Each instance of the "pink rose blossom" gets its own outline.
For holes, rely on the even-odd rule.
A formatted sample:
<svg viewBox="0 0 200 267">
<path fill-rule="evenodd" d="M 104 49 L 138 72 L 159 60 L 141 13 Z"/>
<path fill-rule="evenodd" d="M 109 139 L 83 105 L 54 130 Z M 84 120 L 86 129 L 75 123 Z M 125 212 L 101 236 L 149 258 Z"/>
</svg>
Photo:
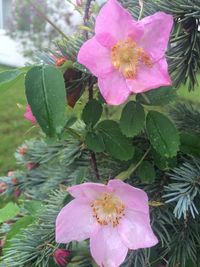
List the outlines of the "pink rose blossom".
<svg viewBox="0 0 200 267">
<path fill-rule="evenodd" d="M 26 107 L 26 111 L 24 115 L 25 118 L 30 121 L 34 124 L 37 122 L 34 116 L 33 115 L 31 110 L 30 105 L 27 105 Z"/>
<path fill-rule="evenodd" d="M 101 267 L 118 267 L 124 260 L 129 249 L 135 250 L 141 248 L 147 248 L 155 245 L 158 241 L 151 228 L 150 223 L 148 200 L 147 194 L 142 190 L 131 186 L 119 180 L 110 180 L 107 185 L 95 183 L 86 183 L 68 188 L 68 192 L 75 198 L 60 211 L 56 221 L 56 241 L 60 243 L 67 243 L 73 241 L 81 241 L 90 238 L 90 248 L 92 256 L 96 262 Z"/>
<path fill-rule="evenodd" d="M 125 102 L 130 94 L 143 92 L 163 86 L 171 85 L 171 80 L 168 73 L 168 67 L 165 55 L 169 38 L 173 23 L 173 17 L 162 12 L 158 12 L 139 21 L 135 21 L 129 13 L 115 0 L 108 0 L 101 10 L 96 20 L 95 31 L 95 36 L 84 43 L 79 52 L 78 57 L 78 62 L 86 66 L 98 79 L 98 85 L 103 96 L 108 104 L 114 105 L 118 105 Z"/>
</svg>

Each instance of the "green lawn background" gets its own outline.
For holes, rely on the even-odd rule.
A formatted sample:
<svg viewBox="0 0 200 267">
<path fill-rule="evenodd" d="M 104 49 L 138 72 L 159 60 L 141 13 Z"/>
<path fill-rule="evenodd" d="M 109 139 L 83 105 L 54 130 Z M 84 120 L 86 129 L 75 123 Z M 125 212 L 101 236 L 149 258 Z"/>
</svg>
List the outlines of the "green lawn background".
<svg viewBox="0 0 200 267">
<path fill-rule="evenodd" d="M 14 170 L 18 167 L 15 162 L 14 153 L 17 147 L 22 144 L 24 140 L 29 139 L 38 135 L 39 130 L 36 126 L 33 130 L 32 128 L 32 124 L 28 121 L 24 119 L 24 114 L 26 102 L 24 91 L 24 87 L 21 85 L 16 85 L 6 91 L 0 93 L 0 175 L 6 175 L 8 171 Z M 181 99 L 186 100 L 196 101 L 200 102 L 200 88 L 198 88 L 194 91 L 189 93 L 186 87 L 179 89 L 178 93 Z M 6 68 L 0 66 L 0 72 Z M 21 108 L 17 107 L 20 103 Z"/>
</svg>

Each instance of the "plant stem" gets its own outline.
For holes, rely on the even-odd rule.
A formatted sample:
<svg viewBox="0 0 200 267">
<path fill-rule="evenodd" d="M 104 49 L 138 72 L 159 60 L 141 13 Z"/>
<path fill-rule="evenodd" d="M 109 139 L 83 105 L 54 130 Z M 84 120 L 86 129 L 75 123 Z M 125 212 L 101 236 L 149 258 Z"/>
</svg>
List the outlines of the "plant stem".
<svg viewBox="0 0 200 267">
<path fill-rule="evenodd" d="M 92 166 L 95 176 L 97 180 L 100 180 L 100 177 L 97 165 L 96 156 L 94 152 L 90 152 Z"/>
<path fill-rule="evenodd" d="M 32 7 L 36 10 L 41 17 L 42 18 L 48 22 L 54 29 L 66 39 L 68 39 L 68 38 L 55 24 L 44 14 L 42 10 L 35 5 L 36 4 L 31 1 L 31 0 L 27 0 Z"/>
<path fill-rule="evenodd" d="M 92 0 L 87 0 L 85 7 L 84 15 L 83 19 L 84 23 L 84 26 L 87 26 L 87 23 L 89 19 L 89 13 Z M 83 31 L 85 32 L 85 36 L 87 40 L 88 38 L 88 31 L 87 30 Z"/>
<path fill-rule="evenodd" d="M 135 165 L 135 163 L 131 164 L 129 168 L 126 170 L 120 173 L 116 176 L 116 179 L 119 179 L 124 180 L 130 177 L 130 176 L 140 165 L 146 157 L 150 151 L 151 147 L 150 146 L 141 158 Z"/>
</svg>

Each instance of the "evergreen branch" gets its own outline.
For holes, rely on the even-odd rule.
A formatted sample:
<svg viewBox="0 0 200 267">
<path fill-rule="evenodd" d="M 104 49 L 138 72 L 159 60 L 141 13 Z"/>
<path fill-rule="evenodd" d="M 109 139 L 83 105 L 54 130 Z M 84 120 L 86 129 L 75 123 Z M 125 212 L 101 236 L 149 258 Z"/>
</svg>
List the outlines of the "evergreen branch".
<svg viewBox="0 0 200 267">
<path fill-rule="evenodd" d="M 187 104 L 183 103 L 178 103 L 175 107 L 170 110 L 170 115 L 174 121 L 179 130 L 182 132 L 190 133 L 200 135 L 200 117 L 199 106 L 194 104 L 188 103 Z"/>
<path fill-rule="evenodd" d="M 166 203 L 176 202 L 176 205 L 174 209 L 174 214 L 179 220 L 182 216 L 186 219 L 190 213 L 194 219 L 196 214 L 199 214 L 198 208 L 196 204 L 200 194 L 200 161 L 197 159 L 193 159 L 192 161 L 184 162 L 181 166 L 174 169 L 172 173 L 169 174 L 170 177 L 174 182 L 165 187 L 166 194 L 162 197 L 167 198 Z"/>
</svg>

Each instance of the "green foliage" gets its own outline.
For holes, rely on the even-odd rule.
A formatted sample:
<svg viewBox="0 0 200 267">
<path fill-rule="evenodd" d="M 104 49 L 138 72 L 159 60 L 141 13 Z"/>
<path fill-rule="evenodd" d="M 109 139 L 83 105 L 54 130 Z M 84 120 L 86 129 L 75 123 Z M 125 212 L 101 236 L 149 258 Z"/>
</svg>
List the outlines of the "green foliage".
<svg viewBox="0 0 200 267">
<path fill-rule="evenodd" d="M 33 68 L 27 73 L 26 78 L 25 84 L 26 88 L 26 94 L 29 105 L 30 104 L 32 112 L 42 129 L 48 136 L 53 137 L 57 134 L 60 134 L 64 126 L 65 120 L 65 89 L 64 80 L 61 73 L 53 67 L 49 66 L 38 66 Z"/>
<path fill-rule="evenodd" d="M 24 229 L 34 221 L 34 218 L 30 215 L 26 215 L 28 216 L 25 216 L 16 221 L 11 227 L 11 228 L 7 234 L 6 239 L 6 241 L 4 245 L 4 250 L 9 247 L 12 246 L 12 239 L 18 234 L 22 233 Z"/>
<path fill-rule="evenodd" d="M 92 132 L 87 132 L 85 139 L 85 144 L 87 145 L 88 149 L 89 149 L 95 152 L 103 152 L 105 149 L 105 145 L 103 139 L 103 137 L 97 132 L 98 133 Z"/>
<path fill-rule="evenodd" d="M 0 223 L 4 222 L 13 218 L 18 214 L 20 210 L 17 204 L 13 203 L 14 202 L 9 202 L 8 204 L 1 209 L 0 210 Z"/>
<path fill-rule="evenodd" d="M 104 120 L 97 125 L 97 129 L 101 135 L 103 139 L 105 146 L 105 150 L 109 153 L 115 158 L 121 160 L 128 160 L 132 158 L 134 153 L 134 147 L 132 146 L 130 141 L 124 136 L 122 134 L 119 127 L 118 123 L 114 121 L 110 120 Z"/>
<path fill-rule="evenodd" d="M 143 128 L 145 120 L 145 113 L 143 108 L 140 104 L 133 101 L 127 103 L 122 112 L 120 120 L 120 126 L 122 133 L 128 137 L 133 137 L 138 134 L 140 133 Z"/>
<path fill-rule="evenodd" d="M 82 119 L 85 123 L 85 124 L 89 126 L 89 125 L 93 126 L 97 123 L 100 118 L 102 114 L 103 109 L 102 106 L 97 100 L 93 99 L 91 100 L 89 100 L 89 101 L 84 108 L 82 114 Z"/>
<path fill-rule="evenodd" d="M 176 125 L 178 129 L 182 132 L 200 135 L 200 122 L 199 118 L 200 118 L 199 106 L 198 104 L 184 103 L 178 103 L 177 105 L 170 110 L 170 114 Z"/>
<path fill-rule="evenodd" d="M 66 192 L 55 191 L 50 197 L 45 206 L 42 213 L 39 216 L 36 222 L 24 228 L 18 235 L 13 237 L 10 241 L 10 246 L 4 250 L 5 256 L 3 259 L 3 263 L 7 266 L 19 267 L 32 266 L 36 266 L 40 267 L 47 266 L 50 259 L 52 259 L 52 255 L 54 248 L 56 249 L 54 238 L 55 219 L 67 196 Z"/>
<path fill-rule="evenodd" d="M 10 87 L 12 83 L 16 83 L 16 80 L 20 78 L 19 77 L 23 74 L 19 69 L 16 69 L 12 70 L 7 70 L 3 72 L 0 72 L 0 91 L 5 90 Z"/>
<path fill-rule="evenodd" d="M 198 84 L 196 77 L 200 69 L 200 53 L 199 44 L 200 40 L 199 31 L 199 19 L 200 15 L 199 4 L 198 0 L 182 0 L 174 1 L 166 0 L 162 0 L 157 2 L 158 8 L 163 11 L 170 13 L 174 16 L 175 20 L 174 30 L 171 39 L 171 46 L 168 53 L 169 57 L 169 69 L 172 75 L 174 82 L 176 86 L 180 86 L 182 83 L 187 84 L 189 90 L 193 90 Z"/>
<path fill-rule="evenodd" d="M 136 99 L 136 100 L 142 104 L 147 105 L 160 106 L 168 104 L 173 101 L 178 97 L 174 88 L 170 86 L 171 87 L 163 87 L 153 90 L 146 92 L 142 94 L 137 94 Z"/>
<path fill-rule="evenodd" d="M 26 141 L 22 146 L 27 150 L 22 156 L 19 148 L 16 153 L 16 159 L 26 170 L 13 172 L 17 184 L 13 184 L 12 177 L 2 177 L 0 181 L 6 182 L 8 189 L 0 195 L 9 202 L 14 190 L 20 190 L 22 196 L 16 200 L 21 212 L 11 216 L 14 221 L 10 226 L 5 221 L 1 226 L 0 234 L 7 237 L 2 260 L 3 266 L 24 267 L 55 267 L 52 254 L 57 247 L 65 247 L 71 251 L 72 261 L 69 266 L 77 267 L 96 267 L 90 256 L 88 242 L 79 243 L 73 242 L 66 246 L 55 243 L 55 220 L 59 211 L 70 199 L 67 195 L 66 190 L 68 186 L 89 181 L 105 183 L 111 178 L 126 179 L 126 182 L 146 191 L 149 197 L 150 212 L 152 228 L 159 241 L 158 245 L 152 248 L 130 251 L 122 267 L 157 267 L 161 264 L 168 263 L 168 267 L 198 267 L 200 240 L 199 234 L 200 230 L 199 209 L 199 191 L 200 163 L 198 158 L 191 159 L 188 155 L 199 157 L 199 151 L 200 115 L 197 107 L 180 105 L 176 105 L 169 111 L 178 131 L 169 118 L 163 114 L 150 109 L 163 110 L 163 106 L 168 104 L 176 99 L 175 89 L 171 87 L 159 88 L 136 96 L 134 101 L 128 102 L 123 108 L 110 107 L 93 99 L 86 104 L 89 90 L 89 98 L 97 96 L 96 87 L 96 78 L 83 66 L 76 62 L 78 52 L 85 39 L 85 35 L 75 35 L 58 42 L 59 55 L 69 59 L 70 69 L 65 64 L 56 69 L 50 66 L 42 66 L 36 67 L 29 71 L 26 77 L 27 98 L 32 110 L 44 132 L 49 136 L 54 137 L 59 134 L 59 141 L 55 139 Z M 161 9 L 173 14 L 175 18 L 175 26 L 168 53 L 170 66 L 169 70 L 173 73 L 173 78 L 177 87 L 183 82 L 189 82 L 189 89 L 193 88 L 196 83 L 196 74 L 199 68 L 198 34 L 197 25 L 199 25 L 199 9 L 196 1 L 171 2 L 167 0 L 155 1 L 149 0 L 144 3 L 144 15 L 149 15 Z M 138 0 L 122 0 L 123 5 L 138 19 L 139 9 Z M 43 61 L 51 65 L 56 63 L 48 53 L 39 53 Z M 93 29 L 94 19 L 92 15 L 86 25 Z M 29 163 L 34 163 L 32 170 L 26 169 Z M 143 129 L 145 121 L 145 112 L 147 116 L 145 133 Z M 17 79 L 18 75 L 12 71 L 13 78 Z M 66 94 L 69 107 L 65 109 L 66 103 Z M 87 31 L 89 37 L 93 35 L 92 31 Z M 13 81 L 8 79 L 7 85 Z M 181 133 L 179 141 L 178 129 Z M 70 107 L 74 107 L 73 112 Z"/>
<path fill-rule="evenodd" d="M 195 218 L 195 214 L 199 214 L 198 208 L 197 204 L 199 200 L 199 189 L 200 183 L 199 179 L 200 175 L 200 161 L 194 159 L 193 161 L 184 163 L 180 166 L 174 169 L 172 173 L 170 173 L 170 177 L 173 182 L 168 184 L 165 188 L 166 194 L 163 196 L 167 199 L 166 203 L 176 202 L 174 210 L 174 215 L 179 219 L 183 216 L 185 219 L 190 213 L 194 219 Z"/>
<path fill-rule="evenodd" d="M 138 170 L 138 175 L 141 181 L 145 183 L 150 183 L 154 182 L 156 174 L 155 175 L 155 170 L 153 166 L 150 162 L 146 161 L 143 161 L 139 167 Z"/>
<path fill-rule="evenodd" d="M 146 126 L 146 130 L 151 144 L 156 151 L 162 156 L 167 158 L 172 157 L 176 155 L 179 148 L 179 135 L 177 131 L 177 130 L 173 124 L 167 117 L 160 113 L 155 111 L 150 111 L 147 116 Z"/>
<path fill-rule="evenodd" d="M 182 133 L 180 136 L 181 143 L 180 150 L 185 154 L 191 155 L 193 156 L 200 157 L 200 136 L 192 134 Z"/>
</svg>

